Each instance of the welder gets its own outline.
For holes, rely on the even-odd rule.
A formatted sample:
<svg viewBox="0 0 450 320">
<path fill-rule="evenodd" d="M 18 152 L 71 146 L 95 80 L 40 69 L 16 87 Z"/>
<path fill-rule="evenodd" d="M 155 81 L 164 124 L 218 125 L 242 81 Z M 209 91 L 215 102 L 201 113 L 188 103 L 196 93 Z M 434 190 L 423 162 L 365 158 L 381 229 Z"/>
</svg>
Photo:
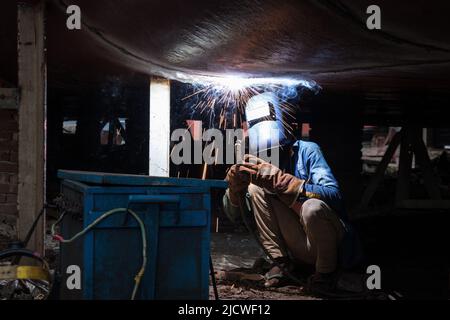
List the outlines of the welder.
<svg viewBox="0 0 450 320">
<path fill-rule="evenodd" d="M 256 234 L 265 250 L 275 262 L 265 276 L 265 287 L 279 286 L 285 283 L 287 270 L 292 270 L 295 265 L 309 265 L 314 267 L 315 271 L 308 279 L 308 287 L 312 292 L 321 293 L 334 292 L 338 271 L 355 265 L 360 257 L 355 235 L 348 221 L 345 211 L 341 192 L 337 182 L 318 145 L 312 142 L 300 140 L 296 141 L 285 132 L 278 99 L 274 93 L 264 93 L 253 97 L 247 103 L 246 114 L 249 125 L 248 136 L 251 153 L 269 149 L 279 155 L 279 160 L 276 165 L 250 154 L 245 155 L 242 163 L 235 164 L 228 170 L 226 180 L 230 183 L 224 198 L 224 209 L 229 218 L 235 222 L 240 215 L 243 207 L 239 205 L 245 195 L 249 195 L 249 201 L 256 225 Z"/>
</svg>

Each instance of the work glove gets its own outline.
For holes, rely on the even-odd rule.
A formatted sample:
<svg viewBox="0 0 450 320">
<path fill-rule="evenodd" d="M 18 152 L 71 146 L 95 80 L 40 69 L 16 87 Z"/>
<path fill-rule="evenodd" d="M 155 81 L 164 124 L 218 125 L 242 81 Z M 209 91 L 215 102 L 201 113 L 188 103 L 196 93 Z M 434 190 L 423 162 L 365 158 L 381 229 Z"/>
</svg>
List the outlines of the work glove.
<svg viewBox="0 0 450 320">
<path fill-rule="evenodd" d="M 239 164 L 234 164 L 228 171 L 225 179 L 228 183 L 228 194 L 231 204 L 236 207 L 239 206 L 239 199 L 246 190 L 250 182 L 251 175 L 256 173 L 256 171 L 248 168 Z"/>
<path fill-rule="evenodd" d="M 285 173 L 277 167 L 267 162 L 252 155 L 244 155 L 244 161 L 241 165 L 241 167 L 245 167 L 251 175 L 250 182 L 265 189 L 270 192 L 276 194 L 281 201 L 289 207 L 292 208 L 300 195 L 304 193 L 304 188 L 305 180 L 300 179 L 290 174 Z"/>
</svg>

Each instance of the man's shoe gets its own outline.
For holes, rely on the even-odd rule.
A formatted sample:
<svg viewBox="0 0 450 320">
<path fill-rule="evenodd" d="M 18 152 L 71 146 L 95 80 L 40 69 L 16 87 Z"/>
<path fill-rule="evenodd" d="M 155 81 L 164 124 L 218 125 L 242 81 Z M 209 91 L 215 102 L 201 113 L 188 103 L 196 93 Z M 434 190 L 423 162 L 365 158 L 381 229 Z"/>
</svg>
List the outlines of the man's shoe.
<svg viewBox="0 0 450 320">
<path fill-rule="evenodd" d="M 322 296 L 327 296 L 334 295 L 336 288 L 336 272 L 328 273 L 320 273 L 316 272 L 316 273 L 310 276 L 307 283 L 307 288 L 310 293 Z"/>
<path fill-rule="evenodd" d="M 292 264 L 288 258 L 283 257 L 275 259 L 275 263 L 273 263 L 269 271 L 264 275 L 265 279 L 264 285 L 266 288 L 275 287 L 280 287 L 286 284 L 289 280 L 285 273 L 286 271 L 291 272 L 293 268 Z"/>
</svg>

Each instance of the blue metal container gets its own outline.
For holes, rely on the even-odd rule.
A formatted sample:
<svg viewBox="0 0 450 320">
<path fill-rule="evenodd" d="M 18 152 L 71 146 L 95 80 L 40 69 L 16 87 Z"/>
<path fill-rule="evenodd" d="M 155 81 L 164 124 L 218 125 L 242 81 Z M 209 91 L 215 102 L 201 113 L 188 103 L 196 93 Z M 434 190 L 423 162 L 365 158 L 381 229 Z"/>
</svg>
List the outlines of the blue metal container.
<svg viewBox="0 0 450 320">
<path fill-rule="evenodd" d="M 71 210 L 61 224 L 61 235 L 67 239 L 80 231 L 105 212 L 117 208 L 131 208 L 144 221 L 147 238 L 147 249 L 148 263 L 135 299 L 209 299 L 209 262 L 210 246 L 211 188 L 226 188 L 225 181 L 213 180 L 164 178 L 130 175 L 95 173 L 59 170 L 58 175 L 62 179 L 61 190 L 67 205 Z M 62 299 L 130 299 L 134 285 L 134 278 L 142 263 L 142 244 L 139 226 L 135 220 L 124 212 L 108 217 L 80 239 L 68 244 L 61 244 L 61 258 L 60 269 L 62 277 L 60 295 Z M 71 275 L 66 272 L 71 265 L 79 266 L 81 271 L 81 289 L 69 289 L 66 283 Z"/>
</svg>

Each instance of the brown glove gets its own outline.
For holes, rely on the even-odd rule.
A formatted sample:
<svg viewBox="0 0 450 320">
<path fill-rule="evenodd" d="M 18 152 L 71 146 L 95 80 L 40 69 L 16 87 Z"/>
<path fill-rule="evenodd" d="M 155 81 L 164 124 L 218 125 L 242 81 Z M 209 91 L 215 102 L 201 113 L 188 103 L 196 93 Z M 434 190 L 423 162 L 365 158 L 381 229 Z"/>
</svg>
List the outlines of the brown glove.
<svg viewBox="0 0 450 320">
<path fill-rule="evenodd" d="M 239 202 L 239 198 L 242 194 L 247 188 L 250 182 L 251 175 L 258 173 L 256 171 L 248 168 L 239 164 L 235 164 L 228 170 L 227 175 L 225 179 L 228 183 L 229 194 L 228 192 L 230 201 L 233 206 L 238 206 Z"/>
<path fill-rule="evenodd" d="M 244 155 L 244 163 L 240 165 L 247 168 L 249 172 L 256 172 L 255 174 L 251 174 L 251 180 L 250 182 L 271 192 L 277 195 L 281 201 L 291 208 L 294 205 L 299 195 L 304 192 L 303 188 L 304 188 L 305 181 L 290 174 L 284 173 L 277 167 L 267 162 L 252 155 Z"/>
</svg>

